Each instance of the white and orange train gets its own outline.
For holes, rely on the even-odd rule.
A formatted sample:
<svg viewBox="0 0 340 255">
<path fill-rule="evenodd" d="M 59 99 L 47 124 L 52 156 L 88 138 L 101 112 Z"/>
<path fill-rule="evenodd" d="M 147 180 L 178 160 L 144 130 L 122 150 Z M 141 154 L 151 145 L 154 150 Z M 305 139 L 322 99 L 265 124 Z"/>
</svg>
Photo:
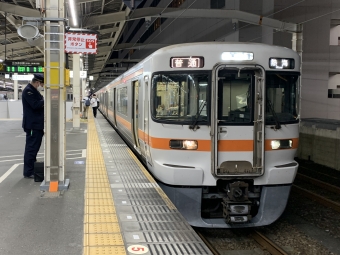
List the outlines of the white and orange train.
<svg viewBox="0 0 340 255">
<path fill-rule="evenodd" d="M 206 42 L 174 45 L 158 50 L 101 89 L 97 93 L 101 101 L 100 110 L 140 158 L 181 213 L 192 226 L 222 228 L 266 226 L 278 219 L 285 209 L 298 165 L 293 159 L 298 146 L 299 128 L 299 105 L 300 57 L 295 51 L 282 47 L 251 43 Z"/>
</svg>

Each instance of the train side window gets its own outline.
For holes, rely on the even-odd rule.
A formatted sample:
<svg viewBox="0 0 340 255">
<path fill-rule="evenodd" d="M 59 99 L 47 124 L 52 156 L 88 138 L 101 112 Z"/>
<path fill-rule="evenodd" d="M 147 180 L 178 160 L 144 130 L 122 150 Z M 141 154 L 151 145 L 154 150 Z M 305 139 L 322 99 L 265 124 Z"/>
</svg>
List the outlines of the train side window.
<svg viewBox="0 0 340 255">
<path fill-rule="evenodd" d="M 117 111 L 122 114 L 127 116 L 127 108 L 128 102 L 127 87 L 124 87 L 117 90 Z"/>
</svg>

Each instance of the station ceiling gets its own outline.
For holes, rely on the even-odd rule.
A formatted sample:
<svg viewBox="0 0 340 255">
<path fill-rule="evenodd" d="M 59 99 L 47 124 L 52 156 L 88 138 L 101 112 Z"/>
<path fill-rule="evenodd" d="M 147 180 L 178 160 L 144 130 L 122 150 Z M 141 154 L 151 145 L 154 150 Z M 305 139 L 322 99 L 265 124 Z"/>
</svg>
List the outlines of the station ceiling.
<svg viewBox="0 0 340 255">
<path fill-rule="evenodd" d="M 235 32 L 236 20 L 239 27 L 242 21 L 247 25 L 258 26 L 260 16 L 243 16 L 244 13 L 232 12 L 226 9 L 233 9 L 233 6 L 225 6 L 225 0 L 125 0 L 75 0 L 78 26 L 74 28 L 70 15 L 69 0 L 64 0 L 70 28 L 91 30 L 98 32 L 97 54 L 83 55 L 88 76 L 93 76 L 94 80 L 90 82 L 90 87 L 96 90 L 104 86 L 154 51 L 160 48 L 171 44 L 202 41 L 216 41 Z M 24 17 L 43 17 L 42 10 L 36 8 L 37 0 L 0 0 L 0 59 L 13 60 L 29 60 L 44 61 L 42 46 L 32 46 L 23 38 L 18 35 L 17 30 L 23 23 Z M 68 63 L 72 70 L 72 57 L 70 53 Z M 282 28 L 283 24 L 273 22 L 272 27 L 278 26 Z M 259 13 L 254 3 L 253 13 Z M 261 17 L 260 23 L 266 22 L 266 18 Z M 252 7 L 246 6 L 248 12 Z M 39 28 L 42 34 L 44 29 Z"/>
</svg>

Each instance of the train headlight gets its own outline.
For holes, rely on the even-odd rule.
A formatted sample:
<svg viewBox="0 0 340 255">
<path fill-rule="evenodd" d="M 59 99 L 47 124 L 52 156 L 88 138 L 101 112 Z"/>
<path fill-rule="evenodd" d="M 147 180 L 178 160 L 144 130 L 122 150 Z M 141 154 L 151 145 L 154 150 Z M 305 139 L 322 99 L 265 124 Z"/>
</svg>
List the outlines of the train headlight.
<svg viewBox="0 0 340 255">
<path fill-rule="evenodd" d="M 173 149 L 177 149 L 192 150 L 196 150 L 198 147 L 198 142 L 195 140 L 170 140 L 170 148 Z"/>
<path fill-rule="evenodd" d="M 238 61 L 247 60 L 253 60 L 254 56 L 254 54 L 250 52 L 223 52 L 221 56 L 222 60 L 234 60 Z"/>
<path fill-rule="evenodd" d="M 272 140 L 271 143 L 271 147 L 273 150 L 282 149 L 288 149 L 292 148 L 293 144 L 293 141 L 290 139 L 286 139 L 288 140 Z"/>
<path fill-rule="evenodd" d="M 280 141 L 278 140 L 275 140 L 271 141 L 271 146 L 273 150 L 279 149 L 280 147 Z"/>
</svg>

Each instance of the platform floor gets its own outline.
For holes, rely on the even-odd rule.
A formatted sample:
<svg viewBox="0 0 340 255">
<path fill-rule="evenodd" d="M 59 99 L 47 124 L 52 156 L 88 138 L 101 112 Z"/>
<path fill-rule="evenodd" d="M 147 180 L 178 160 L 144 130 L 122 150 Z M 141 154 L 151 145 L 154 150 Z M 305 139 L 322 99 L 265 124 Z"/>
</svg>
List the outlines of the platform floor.
<svg viewBox="0 0 340 255">
<path fill-rule="evenodd" d="M 72 123 L 67 123 L 66 154 L 66 178 L 70 179 L 70 185 L 67 191 L 52 193 L 40 191 L 40 184 L 31 179 L 24 179 L 22 174 L 25 139 L 25 134 L 21 127 L 21 120 L 0 120 L 1 127 L 0 140 L 3 146 L 0 147 L 0 204 L 0 223 L 2 227 L 0 234 L 0 254 L 23 254 L 27 255 L 46 254 L 96 254 L 100 255 L 111 254 L 212 254 L 209 250 L 184 219 L 163 192 L 155 181 L 143 167 L 117 134 L 102 116 L 98 114 L 97 119 L 90 117 L 87 124 L 82 122 L 80 130 L 72 130 Z M 43 160 L 43 154 L 39 154 L 39 159 Z"/>
<path fill-rule="evenodd" d="M 1 228 L 0 235 L 0 254 L 7 255 L 25 254 L 29 255 L 48 254 L 82 254 L 83 246 L 83 227 L 85 172 L 86 168 L 85 161 L 87 138 L 87 124 L 81 124 L 81 131 L 72 131 L 72 123 L 67 123 L 66 130 L 66 174 L 72 183 L 67 191 L 48 194 L 40 191 L 40 184 L 32 179 L 23 179 L 23 158 L 25 143 L 25 134 L 21 126 L 22 120 L 0 120 L 1 131 L 0 136 L 0 224 Z M 43 161 L 43 143 L 37 159 Z"/>
</svg>

